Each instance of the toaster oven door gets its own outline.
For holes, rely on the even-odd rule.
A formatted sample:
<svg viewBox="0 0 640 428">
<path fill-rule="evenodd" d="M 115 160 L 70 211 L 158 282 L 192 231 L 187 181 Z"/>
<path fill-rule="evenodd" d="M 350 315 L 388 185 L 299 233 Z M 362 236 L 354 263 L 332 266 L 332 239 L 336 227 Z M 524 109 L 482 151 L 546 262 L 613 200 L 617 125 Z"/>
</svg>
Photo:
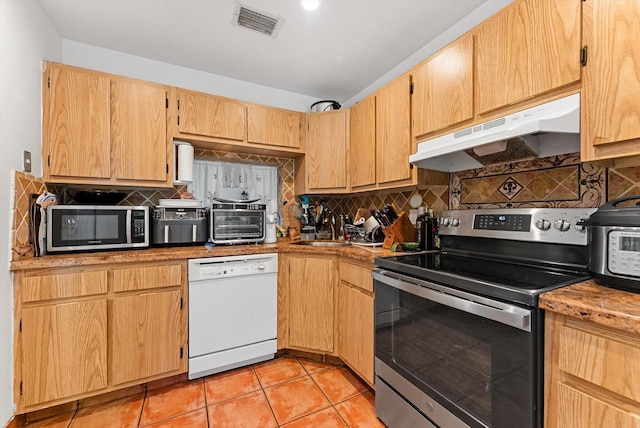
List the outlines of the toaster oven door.
<svg viewBox="0 0 640 428">
<path fill-rule="evenodd" d="M 255 242 L 260 242 L 264 240 L 265 232 L 265 210 L 237 209 L 215 209 L 211 211 L 210 218 L 211 227 L 210 228 L 211 240 L 215 243 L 232 243 Z"/>
</svg>

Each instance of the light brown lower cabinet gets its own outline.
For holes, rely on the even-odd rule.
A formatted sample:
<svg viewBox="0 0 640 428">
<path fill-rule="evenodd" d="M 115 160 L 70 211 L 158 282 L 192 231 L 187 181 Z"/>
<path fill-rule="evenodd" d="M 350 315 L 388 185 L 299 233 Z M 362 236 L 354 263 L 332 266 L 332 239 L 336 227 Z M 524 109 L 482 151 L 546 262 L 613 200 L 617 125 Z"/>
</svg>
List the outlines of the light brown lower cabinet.
<svg viewBox="0 0 640 428">
<path fill-rule="evenodd" d="M 289 349 L 338 357 L 372 387 L 374 382 L 374 308 L 373 281 L 371 275 L 373 264 L 342 259 L 336 256 L 304 254 L 281 254 L 279 260 L 278 295 L 278 349 Z"/>
<path fill-rule="evenodd" d="M 288 256 L 288 307 L 289 331 L 288 344 L 292 348 L 330 354 L 334 352 L 334 294 L 338 276 L 338 264 L 335 256 L 318 256 L 306 254 L 293 254 Z"/>
<path fill-rule="evenodd" d="M 186 372 L 187 317 L 185 308 L 187 277 L 186 261 L 180 261 L 90 266 L 29 270 L 16 272 L 14 280 L 15 318 L 14 350 L 15 392 L 14 399 L 18 413 L 36 410 L 149 381 Z"/>
<path fill-rule="evenodd" d="M 353 370 L 368 383 L 373 386 L 374 380 L 374 310 L 373 281 L 371 277 L 371 272 L 373 265 L 344 261 L 340 261 L 340 282 L 338 286 L 337 330 L 338 356 Z"/>
<path fill-rule="evenodd" d="M 547 312 L 545 319 L 545 427 L 550 428 L 640 428 L 640 335 L 602 326 L 562 315 Z"/>
</svg>

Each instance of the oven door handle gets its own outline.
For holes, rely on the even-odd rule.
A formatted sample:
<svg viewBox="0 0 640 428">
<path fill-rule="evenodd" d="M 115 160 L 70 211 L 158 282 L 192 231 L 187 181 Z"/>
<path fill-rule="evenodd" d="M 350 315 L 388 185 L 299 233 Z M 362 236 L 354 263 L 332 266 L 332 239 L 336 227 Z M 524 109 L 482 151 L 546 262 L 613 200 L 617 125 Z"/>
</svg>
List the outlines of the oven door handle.
<svg viewBox="0 0 640 428">
<path fill-rule="evenodd" d="M 531 311 L 520 307 L 486 298 L 430 282 L 400 275 L 379 269 L 372 271 L 373 279 L 395 288 L 409 293 L 447 306 L 456 309 L 501 323 L 524 331 L 531 332 Z"/>
</svg>

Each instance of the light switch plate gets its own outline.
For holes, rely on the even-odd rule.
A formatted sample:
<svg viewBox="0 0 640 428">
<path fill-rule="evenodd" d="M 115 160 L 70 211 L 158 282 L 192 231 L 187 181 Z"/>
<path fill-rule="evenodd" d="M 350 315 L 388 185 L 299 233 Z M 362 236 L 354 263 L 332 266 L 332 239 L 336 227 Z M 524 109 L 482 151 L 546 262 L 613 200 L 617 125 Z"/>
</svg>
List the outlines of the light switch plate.
<svg viewBox="0 0 640 428">
<path fill-rule="evenodd" d="M 31 152 L 26 150 L 23 150 L 23 170 L 26 172 L 31 172 L 32 170 L 31 156 Z"/>
</svg>

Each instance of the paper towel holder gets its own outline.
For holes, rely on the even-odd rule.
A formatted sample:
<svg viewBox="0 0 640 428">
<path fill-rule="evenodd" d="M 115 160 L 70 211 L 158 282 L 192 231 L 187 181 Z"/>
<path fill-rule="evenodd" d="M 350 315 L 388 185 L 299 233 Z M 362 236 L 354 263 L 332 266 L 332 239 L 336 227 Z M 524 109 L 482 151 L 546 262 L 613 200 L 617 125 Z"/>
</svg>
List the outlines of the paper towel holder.
<svg viewBox="0 0 640 428">
<path fill-rule="evenodd" d="M 174 172 L 173 179 L 173 184 L 190 184 L 193 180 L 193 148 L 191 144 L 185 141 L 174 140 L 173 145 Z"/>
</svg>

